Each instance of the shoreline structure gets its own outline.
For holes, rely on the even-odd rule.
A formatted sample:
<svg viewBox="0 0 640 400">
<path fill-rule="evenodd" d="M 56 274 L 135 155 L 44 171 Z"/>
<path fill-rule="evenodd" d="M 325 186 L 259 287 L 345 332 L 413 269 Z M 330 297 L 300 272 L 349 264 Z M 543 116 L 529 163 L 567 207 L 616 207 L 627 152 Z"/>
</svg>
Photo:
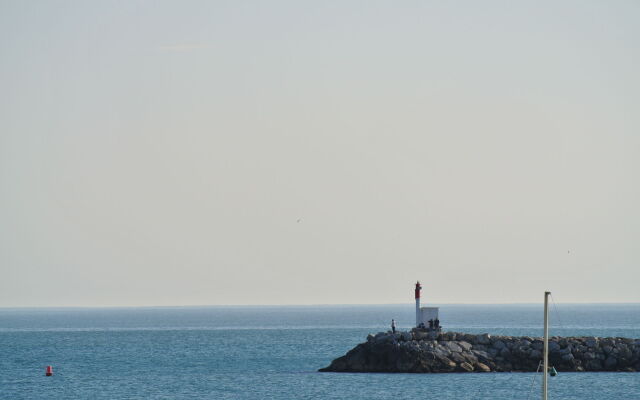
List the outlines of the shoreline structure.
<svg viewBox="0 0 640 400">
<path fill-rule="evenodd" d="M 414 328 L 410 331 L 392 333 L 391 331 L 368 335 L 366 342 L 359 344 L 343 356 L 332 361 L 330 365 L 318 371 L 323 372 L 365 372 L 428 373 L 466 372 L 536 372 L 540 367 L 543 356 L 543 339 L 538 337 L 518 336 L 493 336 L 489 334 L 473 334 L 454 332 L 439 332 L 427 329 Z M 640 339 L 634 339 L 618 337 L 601 338 L 597 337 L 550 337 L 549 342 L 549 364 L 558 371 L 579 372 L 589 371 L 636 372 L 640 371 Z"/>
</svg>

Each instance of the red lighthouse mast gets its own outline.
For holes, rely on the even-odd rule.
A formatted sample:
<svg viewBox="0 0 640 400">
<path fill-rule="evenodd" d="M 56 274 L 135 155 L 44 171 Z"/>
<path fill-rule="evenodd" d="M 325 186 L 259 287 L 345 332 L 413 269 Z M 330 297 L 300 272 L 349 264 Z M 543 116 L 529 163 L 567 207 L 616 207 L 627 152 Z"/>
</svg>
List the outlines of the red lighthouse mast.
<svg viewBox="0 0 640 400">
<path fill-rule="evenodd" d="M 422 287 L 419 281 L 417 281 L 415 285 L 415 292 L 416 312 L 416 328 L 421 323 L 420 298 L 420 296 Z"/>
</svg>

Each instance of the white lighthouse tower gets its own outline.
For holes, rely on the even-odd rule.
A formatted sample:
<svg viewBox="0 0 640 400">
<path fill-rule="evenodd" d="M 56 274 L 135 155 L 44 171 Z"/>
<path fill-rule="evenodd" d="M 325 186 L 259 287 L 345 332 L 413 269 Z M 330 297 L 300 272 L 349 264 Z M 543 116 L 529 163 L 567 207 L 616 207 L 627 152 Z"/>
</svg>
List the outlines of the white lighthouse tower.
<svg viewBox="0 0 640 400">
<path fill-rule="evenodd" d="M 421 292 L 422 286 L 418 280 L 415 285 L 416 318 L 416 327 L 420 327 L 438 330 L 440 330 L 439 319 L 438 320 L 439 308 L 437 307 L 421 307 L 420 301 L 421 299 Z"/>
</svg>

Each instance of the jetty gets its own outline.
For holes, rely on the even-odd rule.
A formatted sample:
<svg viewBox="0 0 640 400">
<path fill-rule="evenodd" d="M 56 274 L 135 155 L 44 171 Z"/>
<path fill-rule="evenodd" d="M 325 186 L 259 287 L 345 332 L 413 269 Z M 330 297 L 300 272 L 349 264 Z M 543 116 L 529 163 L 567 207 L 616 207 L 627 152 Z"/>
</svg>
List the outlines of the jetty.
<svg viewBox="0 0 640 400">
<path fill-rule="evenodd" d="M 328 366 L 318 371 L 323 372 L 443 373 L 456 372 L 535 372 L 539 369 L 543 354 L 543 338 L 537 337 L 493 336 L 489 334 L 474 334 L 455 332 L 439 332 L 427 329 L 414 328 L 410 331 L 396 332 L 381 332 L 367 337 L 366 342 L 359 344 L 343 356 L 336 359 Z M 549 364 L 558 371 L 581 372 L 609 371 L 628 372 L 640 372 L 640 339 L 635 339 L 616 337 L 602 338 L 596 337 L 549 337 Z"/>
<path fill-rule="evenodd" d="M 493 336 L 487 333 L 477 334 L 454 332 L 443 332 L 440 323 L 438 307 L 421 307 L 422 286 L 418 280 L 415 285 L 415 299 L 416 327 L 408 331 L 396 332 L 394 320 L 391 331 L 368 335 L 366 342 L 359 344 L 343 356 L 336 359 L 328 366 L 318 371 L 323 372 L 386 372 L 415 373 L 480 372 L 534 372 L 547 370 L 576 372 L 597 371 L 640 372 L 640 339 L 616 337 L 601 338 L 597 337 L 548 337 L 548 298 L 551 292 L 545 292 L 544 303 L 544 337 L 514 336 Z"/>
</svg>

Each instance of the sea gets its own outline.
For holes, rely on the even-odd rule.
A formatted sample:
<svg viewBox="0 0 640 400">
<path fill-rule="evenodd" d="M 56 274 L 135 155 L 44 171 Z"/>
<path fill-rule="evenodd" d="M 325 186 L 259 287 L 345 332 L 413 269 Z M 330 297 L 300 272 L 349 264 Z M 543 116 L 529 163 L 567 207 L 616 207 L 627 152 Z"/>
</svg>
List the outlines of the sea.
<svg viewBox="0 0 640 400">
<path fill-rule="evenodd" d="M 461 373 L 439 374 L 323 373 L 316 371 L 364 340 L 368 334 L 388 330 L 392 318 L 396 319 L 399 329 L 409 329 L 414 318 L 414 304 L 401 305 L 150 307 L 146 308 L 0 308 L 0 399 L 441 399 L 540 399 L 542 375 L 533 373 Z M 441 304 L 440 318 L 445 330 L 502 335 L 542 336 L 543 312 L 542 305 L 453 305 Z M 554 304 L 550 312 L 550 334 L 558 336 L 640 337 L 640 304 Z M 640 399 L 640 373 L 561 373 L 549 379 L 549 399 L 602 400 Z M 53 377 L 45 377 L 46 365 L 53 365 Z"/>
</svg>

